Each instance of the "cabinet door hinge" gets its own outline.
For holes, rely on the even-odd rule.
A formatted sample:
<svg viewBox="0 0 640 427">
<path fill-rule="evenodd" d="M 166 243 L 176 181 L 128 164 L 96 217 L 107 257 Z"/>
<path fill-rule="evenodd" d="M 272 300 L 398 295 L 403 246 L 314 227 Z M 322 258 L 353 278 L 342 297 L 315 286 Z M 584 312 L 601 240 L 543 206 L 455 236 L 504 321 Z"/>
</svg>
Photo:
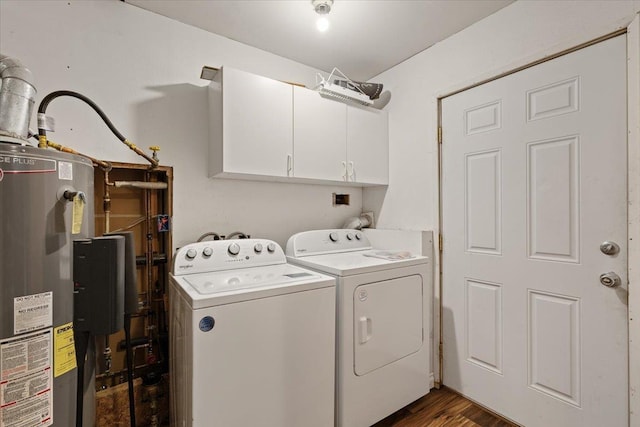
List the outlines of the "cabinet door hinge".
<svg viewBox="0 0 640 427">
<path fill-rule="evenodd" d="M 442 252 L 443 250 L 443 238 L 441 234 L 439 234 L 439 251 Z"/>
<path fill-rule="evenodd" d="M 442 144 L 442 127 L 438 127 L 438 143 Z"/>
</svg>

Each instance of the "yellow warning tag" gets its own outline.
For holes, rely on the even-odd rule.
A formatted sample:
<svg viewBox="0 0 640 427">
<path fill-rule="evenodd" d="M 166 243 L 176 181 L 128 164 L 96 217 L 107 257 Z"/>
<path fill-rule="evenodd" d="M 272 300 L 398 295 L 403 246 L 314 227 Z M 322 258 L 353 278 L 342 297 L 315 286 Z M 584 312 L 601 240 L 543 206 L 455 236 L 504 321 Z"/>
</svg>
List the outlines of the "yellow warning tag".
<svg viewBox="0 0 640 427">
<path fill-rule="evenodd" d="M 83 213 L 85 201 L 84 193 L 78 192 L 73 200 L 72 219 L 72 234 L 78 234 L 81 232 L 83 217 Z"/>
<path fill-rule="evenodd" d="M 76 368 L 76 360 L 74 339 L 73 330 L 73 323 L 71 322 L 55 328 L 54 333 L 54 377 L 60 376 Z"/>
</svg>

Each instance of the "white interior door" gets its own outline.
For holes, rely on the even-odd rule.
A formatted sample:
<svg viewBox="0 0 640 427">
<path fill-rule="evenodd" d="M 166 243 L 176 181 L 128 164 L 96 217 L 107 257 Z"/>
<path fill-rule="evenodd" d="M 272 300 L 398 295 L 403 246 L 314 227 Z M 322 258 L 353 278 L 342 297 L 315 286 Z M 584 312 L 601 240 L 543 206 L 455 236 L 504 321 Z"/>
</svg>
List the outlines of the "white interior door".
<svg viewBox="0 0 640 427">
<path fill-rule="evenodd" d="M 444 99 L 442 103 L 443 146 L 442 151 L 443 302 L 444 384 L 524 426 L 599 426 L 620 427 L 628 425 L 628 390 L 626 196 L 626 36 L 619 36 Z M 601 285 L 600 275 L 609 272 L 617 274 L 622 282 L 617 288 Z M 616 255 L 605 255 L 599 247 L 605 240 L 617 243 L 620 249 Z"/>
</svg>

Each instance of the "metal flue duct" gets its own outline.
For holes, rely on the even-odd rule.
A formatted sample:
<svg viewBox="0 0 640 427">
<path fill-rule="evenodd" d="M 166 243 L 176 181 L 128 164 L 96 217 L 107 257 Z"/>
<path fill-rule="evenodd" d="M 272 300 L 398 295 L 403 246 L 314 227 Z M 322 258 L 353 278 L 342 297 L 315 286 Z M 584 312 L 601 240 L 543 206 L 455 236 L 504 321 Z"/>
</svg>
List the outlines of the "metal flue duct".
<svg viewBox="0 0 640 427">
<path fill-rule="evenodd" d="M 35 101 L 36 90 L 32 83 L 32 73 L 17 60 L 7 56 L 0 54 L 0 77 L 1 81 L 0 92 L 0 135 L 6 136 L 26 141 L 29 133 L 29 123 L 33 106 Z"/>
</svg>

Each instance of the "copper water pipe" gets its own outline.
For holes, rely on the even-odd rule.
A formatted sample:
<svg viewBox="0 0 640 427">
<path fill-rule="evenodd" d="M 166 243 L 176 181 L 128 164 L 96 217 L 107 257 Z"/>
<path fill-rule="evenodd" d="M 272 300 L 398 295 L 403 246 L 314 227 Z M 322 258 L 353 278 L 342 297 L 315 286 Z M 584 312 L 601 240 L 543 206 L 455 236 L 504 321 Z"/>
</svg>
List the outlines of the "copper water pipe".
<svg viewBox="0 0 640 427">
<path fill-rule="evenodd" d="M 111 201 L 109 187 L 110 183 L 109 182 L 109 171 L 105 169 L 104 174 L 104 188 L 103 203 L 103 207 L 105 218 L 104 234 L 109 233 L 110 229 L 110 223 Z"/>
</svg>

